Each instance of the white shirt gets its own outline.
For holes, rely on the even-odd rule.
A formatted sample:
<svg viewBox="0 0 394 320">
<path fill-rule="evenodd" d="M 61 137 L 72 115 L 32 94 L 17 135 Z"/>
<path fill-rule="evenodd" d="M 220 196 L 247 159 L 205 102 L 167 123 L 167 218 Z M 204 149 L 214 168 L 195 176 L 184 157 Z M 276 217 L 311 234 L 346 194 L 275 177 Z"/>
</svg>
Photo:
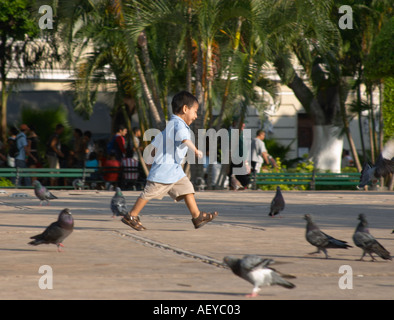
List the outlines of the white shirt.
<svg viewBox="0 0 394 320">
<path fill-rule="evenodd" d="M 258 138 L 255 138 L 252 140 L 252 144 L 251 149 L 252 149 L 251 154 L 251 161 L 257 162 L 260 163 L 264 163 L 264 158 L 263 160 L 262 154 L 263 152 L 267 152 L 267 150 L 265 146 L 265 144 L 262 140 Z"/>
</svg>

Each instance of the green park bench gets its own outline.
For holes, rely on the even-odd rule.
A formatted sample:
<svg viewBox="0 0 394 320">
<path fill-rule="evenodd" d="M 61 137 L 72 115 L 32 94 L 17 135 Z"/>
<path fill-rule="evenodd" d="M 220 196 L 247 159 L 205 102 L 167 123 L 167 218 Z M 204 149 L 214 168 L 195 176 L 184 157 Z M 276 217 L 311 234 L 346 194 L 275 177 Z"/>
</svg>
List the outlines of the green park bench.
<svg viewBox="0 0 394 320">
<path fill-rule="evenodd" d="M 58 169 L 50 168 L 0 168 L 0 177 L 11 179 L 14 178 L 15 186 L 9 187 L 1 187 L 4 188 L 33 188 L 32 186 L 28 187 L 17 186 L 19 180 L 24 177 L 37 178 L 61 178 L 80 179 L 84 182 L 94 171 L 94 169 L 86 168 L 62 168 Z M 47 188 L 51 188 L 66 189 L 75 188 L 71 185 L 61 186 L 52 186 L 46 185 Z"/>
<path fill-rule="evenodd" d="M 307 186 L 312 190 L 316 190 L 316 186 L 332 186 L 332 189 L 336 189 L 337 186 L 352 186 L 356 187 L 359 183 L 360 173 L 356 172 L 348 173 L 328 173 L 308 172 L 310 173 L 302 172 L 290 172 L 272 173 L 263 172 L 252 175 L 252 181 L 253 189 L 257 189 L 258 185 L 303 185 Z"/>
</svg>

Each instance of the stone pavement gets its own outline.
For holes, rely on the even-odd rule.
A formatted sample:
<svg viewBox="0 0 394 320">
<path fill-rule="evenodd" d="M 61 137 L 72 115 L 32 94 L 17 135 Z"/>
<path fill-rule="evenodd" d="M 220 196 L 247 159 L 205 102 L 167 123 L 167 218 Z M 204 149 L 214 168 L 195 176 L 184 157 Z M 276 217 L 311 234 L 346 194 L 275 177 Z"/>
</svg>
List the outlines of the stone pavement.
<svg viewBox="0 0 394 320">
<path fill-rule="evenodd" d="M 215 191 L 197 192 L 196 197 L 200 210 L 217 210 L 220 214 L 218 218 L 195 231 L 184 203 L 175 203 L 168 197 L 150 202 L 143 211 L 141 219 L 148 231 L 136 232 L 120 222 L 118 218 L 112 219 L 109 204 L 114 192 L 85 190 L 81 191 L 52 191 L 60 199 L 52 201 L 49 206 L 41 206 L 31 190 L 9 190 L 0 194 L 0 299 L 118 299 L 141 300 L 243 300 L 252 289 L 250 284 L 232 274 L 230 270 L 220 265 L 224 256 L 231 255 L 241 257 L 246 254 L 254 254 L 275 259 L 278 271 L 295 275 L 297 279 L 291 280 L 297 287 L 291 290 L 280 287 L 264 287 L 256 300 L 281 299 L 297 300 L 314 299 L 394 299 L 394 269 L 392 261 L 384 261 L 379 258 L 377 262 L 357 261 L 363 251 L 355 246 L 347 250 L 337 249 L 328 250 L 331 259 L 326 260 L 323 255 L 307 255 L 316 249 L 305 240 L 305 222 L 302 215 L 309 212 L 322 230 L 332 236 L 353 244 L 352 235 L 358 222 L 357 217 L 359 213 L 366 213 L 370 226 L 370 231 L 387 250 L 394 254 L 394 194 L 389 192 L 335 191 L 283 191 L 287 206 L 281 218 L 268 218 L 269 206 L 275 191 Z M 55 245 L 28 246 L 29 237 L 41 232 L 56 219 L 59 212 L 66 207 L 71 208 L 75 221 L 75 230 L 64 242 L 64 252 L 58 253 Z M 50 266 L 53 273 L 53 289 L 40 289 L 39 283 L 50 274 L 46 271 L 39 273 L 39 268 L 44 265 Z M 140 193 L 127 190 L 124 194 L 130 207 Z M 339 284 L 343 275 L 348 276 L 347 285 L 352 284 L 353 289 L 341 289 Z M 344 273 L 339 273 L 339 268 L 344 265 L 351 266 Z M 25 193 L 28 197 L 13 197 L 12 193 Z"/>
</svg>

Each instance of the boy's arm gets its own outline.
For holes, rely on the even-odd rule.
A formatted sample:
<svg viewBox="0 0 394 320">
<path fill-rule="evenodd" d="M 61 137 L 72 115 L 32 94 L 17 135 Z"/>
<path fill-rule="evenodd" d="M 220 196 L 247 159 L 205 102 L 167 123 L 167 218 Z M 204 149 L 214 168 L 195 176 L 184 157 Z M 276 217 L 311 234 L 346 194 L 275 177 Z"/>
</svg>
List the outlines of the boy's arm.
<svg viewBox="0 0 394 320">
<path fill-rule="evenodd" d="M 198 158 L 202 158 L 203 156 L 203 152 L 197 149 L 196 147 L 191 140 L 186 139 L 181 142 L 184 144 L 193 151 Z"/>
</svg>

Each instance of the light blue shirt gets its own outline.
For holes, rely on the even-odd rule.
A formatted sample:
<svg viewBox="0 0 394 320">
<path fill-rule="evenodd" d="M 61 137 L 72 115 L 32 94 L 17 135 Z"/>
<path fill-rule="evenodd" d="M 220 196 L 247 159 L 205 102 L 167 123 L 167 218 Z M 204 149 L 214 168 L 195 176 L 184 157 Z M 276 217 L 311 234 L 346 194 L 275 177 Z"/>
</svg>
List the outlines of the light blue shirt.
<svg viewBox="0 0 394 320">
<path fill-rule="evenodd" d="M 190 128 L 181 118 L 173 114 L 165 129 L 159 134 L 155 138 L 152 143 L 156 150 L 154 160 L 147 179 L 149 181 L 167 184 L 175 183 L 186 176 L 182 168 L 181 163 L 187 153 L 188 147 L 181 142 L 184 140 L 191 140 Z"/>
<path fill-rule="evenodd" d="M 26 154 L 25 149 L 24 147 L 28 145 L 27 140 L 25 133 L 21 132 L 16 136 L 16 145 L 18 149 L 19 153 L 15 158 L 15 159 L 20 160 L 25 160 L 26 158 Z"/>
</svg>

